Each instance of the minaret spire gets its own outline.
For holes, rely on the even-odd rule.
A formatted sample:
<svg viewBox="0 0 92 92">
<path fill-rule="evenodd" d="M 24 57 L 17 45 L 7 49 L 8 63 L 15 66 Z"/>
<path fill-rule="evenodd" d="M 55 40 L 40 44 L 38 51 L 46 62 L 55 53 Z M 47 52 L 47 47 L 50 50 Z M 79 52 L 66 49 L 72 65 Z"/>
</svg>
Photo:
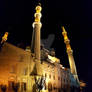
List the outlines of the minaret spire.
<svg viewBox="0 0 92 92">
<path fill-rule="evenodd" d="M 42 8 L 40 4 L 36 6 L 36 13 L 34 15 L 35 18 L 33 24 L 33 33 L 32 42 L 31 49 L 32 53 L 36 54 L 35 55 L 35 58 L 39 60 L 40 60 L 40 31 L 42 26 L 41 21 L 41 15 L 42 17 L 41 12 Z"/>
<path fill-rule="evenodd" d="M 8 32 L 5 32 L 4 36 L 3 36 L 1 41 L 0 44 L 0 51 L 3 45 L 5 41 L 6 43 L 8 36 Z"/>
<path fill-rule="evenodd" d="M 66 45 L 66 49 L 68 56 L 70 67 L 71 72 L 74 76 L 74 77 L 77 81 L 79 84 L 79 80 L 78 77 L 75 63 L 73 55 L 73 50 L 71 48 L 70 41 L 67 35 L 67 33 L 64 27 L 62 27 L 63 32 L 62 33 L 62 34 L 64 38 L 64 42 Z"/>
<path fill-rule="evenodd" d="M 5 32 L 4 36 L 2 38 L 1 44 L 7 41 L 8 36 L 8 32 Z"/>
</svg>

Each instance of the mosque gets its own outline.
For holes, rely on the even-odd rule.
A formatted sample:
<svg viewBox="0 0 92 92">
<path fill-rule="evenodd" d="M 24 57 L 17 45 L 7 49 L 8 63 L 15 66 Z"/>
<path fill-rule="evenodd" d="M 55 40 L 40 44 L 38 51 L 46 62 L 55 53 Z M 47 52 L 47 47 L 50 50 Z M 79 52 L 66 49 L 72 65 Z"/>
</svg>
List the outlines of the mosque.
<svg viewBox="0 0 92 92">
<path fill-rule="evenodd" d="M 36 8 L 36 12 L 34 15 L 34 21 L 32 27 L 33 25 L 33 32 L 31 46 L 26 48 L 25 50 L 21 48 L 15 46 L 7 42 L 6 41 L 8 36 L 8 32 L 6 32 L 2 38 L 2 40 L 0 43 L 0 92 L 80 92 L 80 83 L 78 77 L 75 63 L 73 55 L 73 50 L 72 50 L 70 45 L 70 41 L 67 35 L 67 33 L 64 27 L 62 27 L 63 32 L 62 33 L 62 34 L 64 38 L 64 42 L 66 45 L 66 51 L 68 56 L 70 67 L 71 68 L 66 68 L 61 64 L 60 63 L 60 59 L 56 57 L 55 56 L 55 51 L 50 51 L 43 47 L 45 46 L 41 45 L 40 39 L 40 33 L 42 25 L 41 20 L 41 13 L 42 7 L 39 5 L 37 5 Z"/>
</svg>

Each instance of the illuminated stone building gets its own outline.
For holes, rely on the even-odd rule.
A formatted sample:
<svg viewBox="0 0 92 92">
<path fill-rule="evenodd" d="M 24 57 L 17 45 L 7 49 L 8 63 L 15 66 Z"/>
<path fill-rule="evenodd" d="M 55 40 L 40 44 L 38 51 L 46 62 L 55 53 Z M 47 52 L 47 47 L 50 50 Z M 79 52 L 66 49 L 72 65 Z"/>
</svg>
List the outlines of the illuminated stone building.
<svg viewBox="0 0 92 92">
<path fill-rule="evenodd" d="M 35 20 L 33 24 L 33 35 L 32 40 L 31 47 L 26 48 L 26 50 L 19 48 L 11 44 L 5 42 L 7 37 L 7 34 L 6 36 L 2 38 L 1 44 L 4 44 L 1 46 L 0 55 L 0 92 L 3 92 L 2 89 L 3 86 L 6 85 L 6 92 L 14 92 L 14 90 L 18 90 L 18 92 L 80 92 L 78 91 L 80 87 L 76 71 L 74 75 L 73 72 L 71 72 L 72 67 L 71 69 L 68 69 L 64 67 L 60 64 L 60 60 L 59 59 L 55 57 L 55 52 L 53 51 L 49 51 L 42 46 L 40 44 L 40 33 L 41 27 L 42 25 L 40 21 L 41 17 L 41 11 L 42 9 L 40 5 L 39 5 L 36 7 Z M 75 66 L 74 65 L 73 70 L 75 70 Z M 74 76 L 76 73 L 76 77 Z M 67 35 L 66 36 L 67 38 Z M 69 46 L 69 43 L 68 44 Z M 70 66 L 71 68 L 71 65 Z"/>
</svg>

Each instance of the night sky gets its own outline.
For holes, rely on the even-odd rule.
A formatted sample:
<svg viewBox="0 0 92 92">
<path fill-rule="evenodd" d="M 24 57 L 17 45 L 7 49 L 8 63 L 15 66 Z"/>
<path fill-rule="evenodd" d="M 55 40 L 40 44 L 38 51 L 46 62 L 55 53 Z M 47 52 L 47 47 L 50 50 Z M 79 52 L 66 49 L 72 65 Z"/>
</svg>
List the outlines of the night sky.
<svg viewBox="0 0 92 92">
<path fill-rule="evenodd" d="M 91 86 L 92 78 L 91 80 L 92 74 L 92 66 L 91 68 L 92 61 L 91 57 L 92 57 L 91 53 L 92 53 L 91 49 L 92 47 L 92 9 L 91 4 L 92 2 L 90 2 L 87 0 L 41 0 L 43 1 L 38 0 L 0 0 L 0 40 L 6 30 L 8 32 L 9 32 L 8 42 L 17 46 L 19 45 L 23 45 L 20 47 L 25 48 L 25 46 L 26 46 L 31 44 L 32 32 L 32 24 L 34 20 L 35 6 L 37 5 L 39 1 L 41 2 L 43 8 L 42 11 L 42 23 L 41 38 L 43 39 L 47 39 L 50 34 L 54 34 L 55 35 L 55 39 L 51 47 L 52 48 L 54 48 L 56 52 L 56 56 L 61 59 L 61 63 L 66 67 L 69 67 L 68 58 L 66 52 L 65 45 L 63 41 L 61 26 L 64 25 L 68 33 L 69 38 L 71 41 L 71 46 L 74 52 L 74 56 L 77 69 L 80 81 L 81 80 L 82 80 L 87 83 L 88 88 L 87 92 L 91 92 Z M 89 80 L 89 85 L 88 83 Z"/>
</svg>

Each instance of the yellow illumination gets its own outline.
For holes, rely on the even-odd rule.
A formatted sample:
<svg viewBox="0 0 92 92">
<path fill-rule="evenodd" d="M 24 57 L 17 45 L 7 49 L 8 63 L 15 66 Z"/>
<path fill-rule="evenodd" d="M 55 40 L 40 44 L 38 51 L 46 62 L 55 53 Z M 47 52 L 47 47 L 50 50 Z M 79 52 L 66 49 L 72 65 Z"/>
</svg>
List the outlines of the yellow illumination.
<svg viewBox="0 0 92 92">
<path fill-rule="evenodd" d="M 66 31 L 63 25 L 62 28 L 62 29 L 65 34 L 66 32 Z"/>
<path fill-rule="evenodd" d="M 64 27 L 62 27 L 63 32 L 62 33 L 63 37 L 64 35 L 64 40 L 66 45 L 67 51 L 72 50 L 70 45 L 69 40 L 67 34 L 67 33 Z"/>
<path fill-rule="evenodd" d="M 41 6 L 37 6 L 36 9 L 36 13 L 40 13 L 42 9 Z"/>
<path fill-rule="evenodd" d="M 69 43 L 68 45 L 66 45 L 67 50 L 71 50 L 71 47 Z"/>
<path fill-rule="evenodd" d="M 2 42 L 7 41 L 8 33 L 9 32 L 5 32 L 4 37 L 3 35 L 1 43 L 4 43 Z"/>
<path fill-rule="evenodd" d="M 66 34 L 64 37 L 64 40 L 67 40 L 68 38 Z"/>
<path fill-rule="evenodd" d="M 85 83 L 82 81 L 80 81 L 80 87 L 86 87 L 86 83 Z"/>
<path fill-rule="evenodd" d="M 68 40 L 67 32 L 66 31 L 64 27 L 62 27 L 63 32 L 62 33 L 63 37 L 64 35 L 64 40 Z"/>
<path fill-rule="evenodd" d="M 41 6 L 38 5 L 36 8 L 36 12 L 34 16 L 35 16 L 35 22 L 40 22 L 41 14 L 41 10 L 42 10 Z"/>
<path fill-rule="evenodd" d="M 53 62 L 51 63 L 58 62 L 59 62 L 59 59 L 55 57 L 53 57 L 49 55 L 48 54 L 48 58 Z"/>
</svg>

